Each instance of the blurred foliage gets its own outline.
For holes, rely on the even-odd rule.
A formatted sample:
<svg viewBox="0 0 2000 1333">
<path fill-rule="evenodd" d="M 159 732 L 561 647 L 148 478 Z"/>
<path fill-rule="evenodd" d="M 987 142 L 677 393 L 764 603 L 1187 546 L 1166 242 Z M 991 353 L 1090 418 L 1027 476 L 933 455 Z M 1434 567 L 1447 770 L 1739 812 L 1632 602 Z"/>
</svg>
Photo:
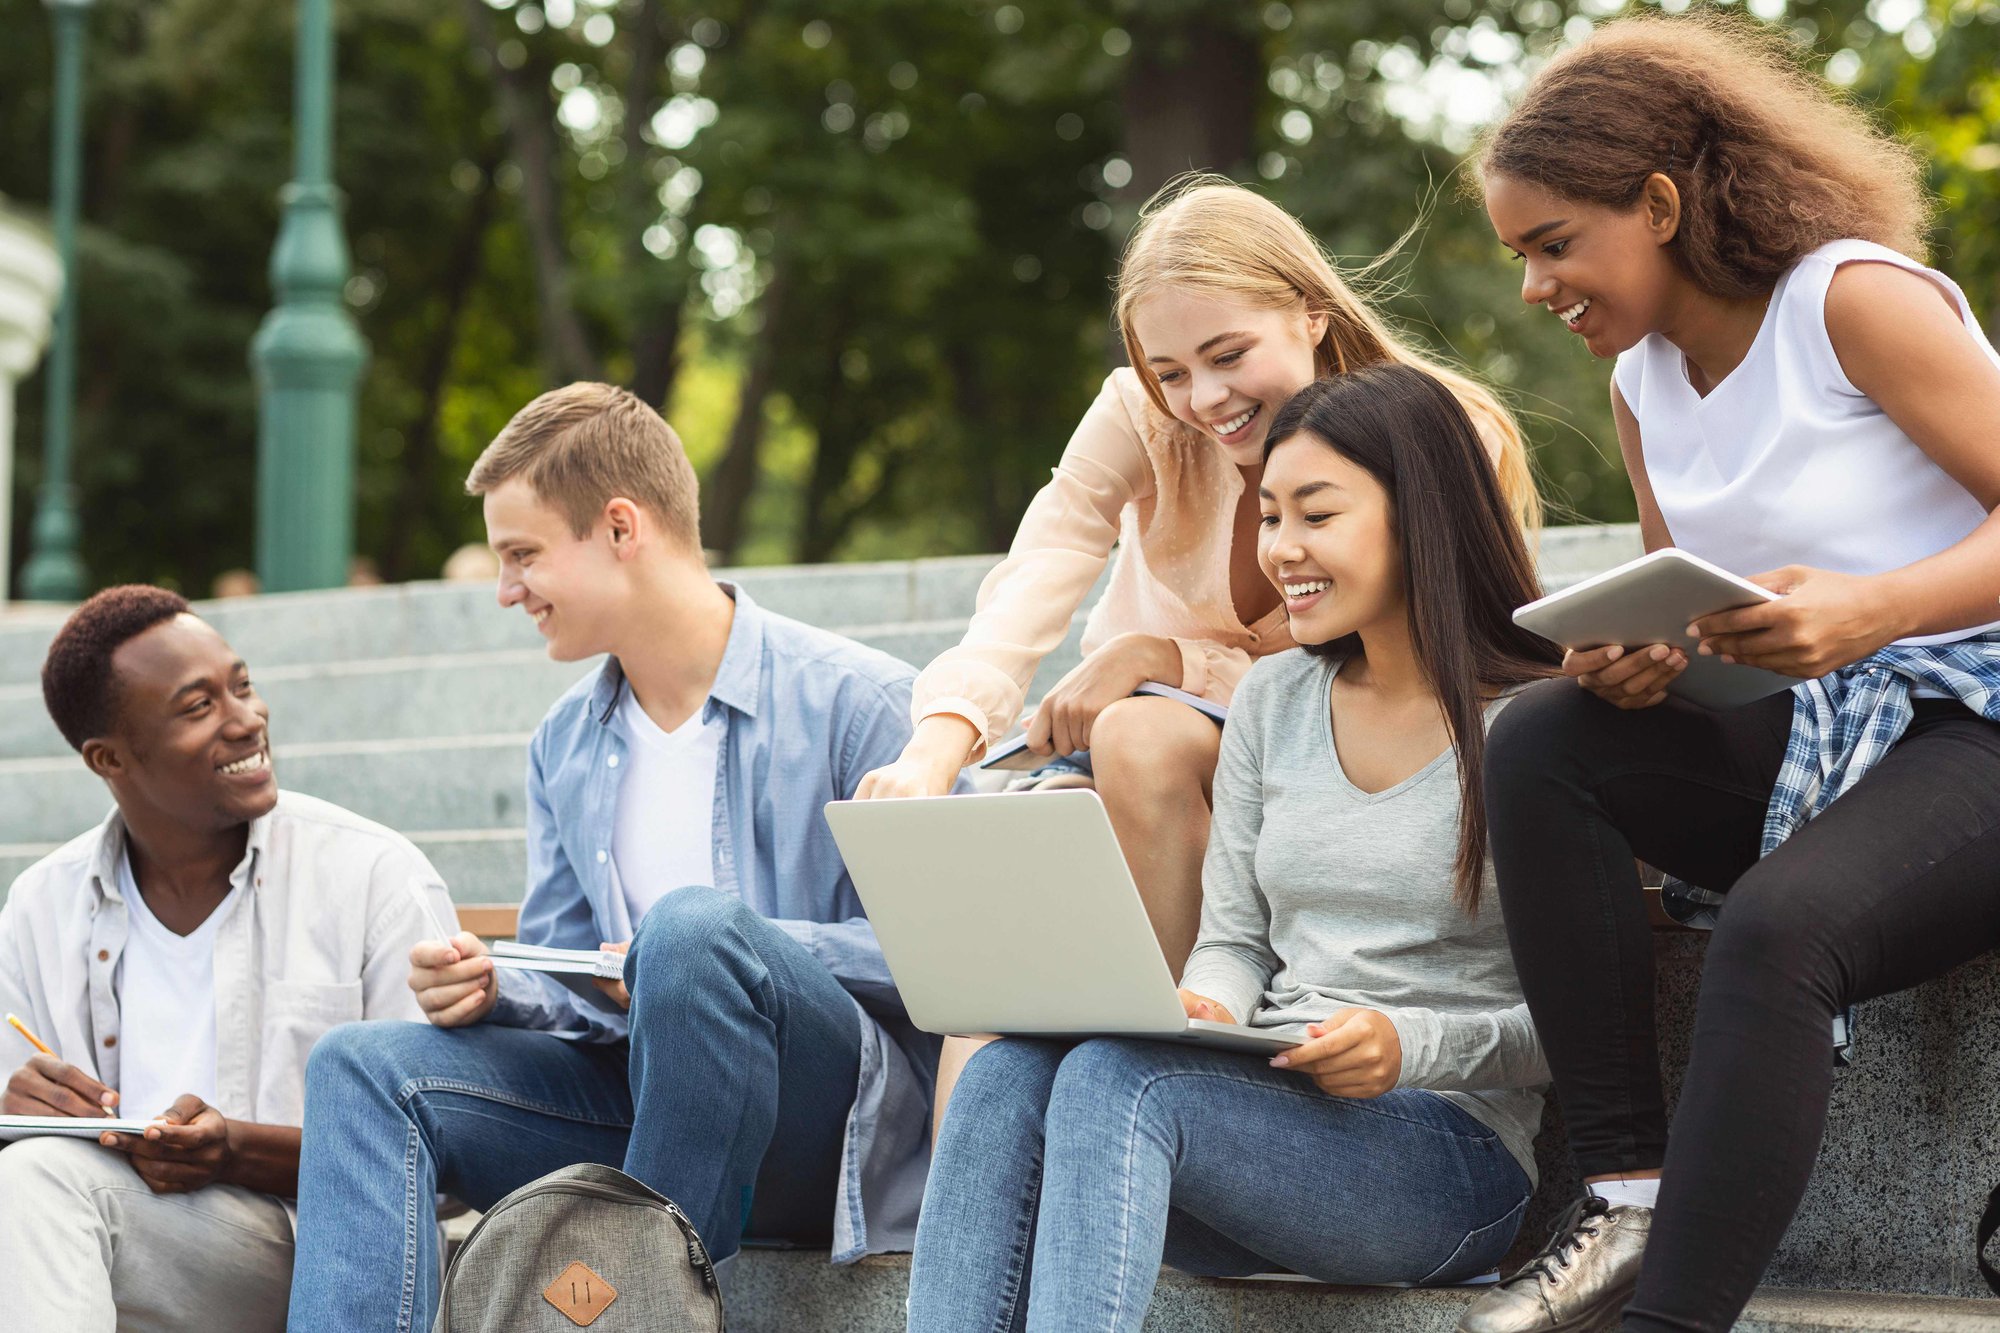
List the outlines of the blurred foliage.
<svg viewBox="0 0 2000 1333">
<path fill-rule="evenodd" d="M 1118 246 L 1145 195 L 1175 168 L 1215 168 L 1257 185 L 1297 213 L 1414 334 L 1504 386 L 1523 415 L 1558 516 L 1629 519 L 1606 403 L 1607 370 L 1518 294 L 1516 274 L 1455 181 L 1472 135 L 1542 54 L 1608 14 L 1612 0 L 1393 0 L 1220 6 L 1198 0 L 842 0 L 339 0 L 338 166 L 356 272 L 347 295 L 371 347 L 359 427 L 359 549 L 393 577 L 429 577 L 481 524 L 460 486 L 466 466 L 512 411 L 541 389 L 579 375 L 609 376 L 664 404 L 702 471 L 710 541 L 739 560 L 858 558 L 1000 549 L 1115 355 L 1108 291 Z M 77 465 L 92 578 L 170 582 L 194 591 L 252 556 L 256 409 L 246 347 L 269 302 L 266 266 L 289 160 L 291 9 L 214 0 L 99 0 L 91 15 Z M 1785 18 L 1826 68 L 1928 149 L 1942 202 L 1939 256 L 1986 312 L 2000 276 L 2000 1 L 1758 4 Z M 0 62 L 0 193 L 31 209 L 47 197 L 48 61 L 41 7 L 24 5 Z M 15 496 L 18 569 L 39 463 L 40 384 L 21 388 Z"/>
</svg>

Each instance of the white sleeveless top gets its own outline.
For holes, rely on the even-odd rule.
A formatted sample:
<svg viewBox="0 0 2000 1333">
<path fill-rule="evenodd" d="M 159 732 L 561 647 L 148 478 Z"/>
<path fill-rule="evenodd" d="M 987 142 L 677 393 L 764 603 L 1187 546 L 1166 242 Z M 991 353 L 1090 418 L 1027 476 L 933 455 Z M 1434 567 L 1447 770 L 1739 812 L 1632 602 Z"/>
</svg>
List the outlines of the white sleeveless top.
<svg viewBox="0 0 2000 1333">
<path fill-rule="evenodd" d="M 1692 388 L 1681 351 L 1655 333 L 1618 357 L 1613 378 L 1639 424 L 1647 476 L 1675 545 L 1745 576 L 1796 563 L 1859 576 L 1883 573 L 1938 553 L 1962 540 L 1988 517 L 1978 501 L 1925 454 L 1842 370 L 1827 332 L 1824 307 L 1829 284 L 1838 266 L 1855 261 L 1881 261 L 1925 276 L 1951 297 L 1973 337 L 1998 366 L 2000 361 L 1959 288 L 1947 277 L 1887 248 L 1864 240 L 1840 240 L 1805 255 L 1779 280 L 1748 355 L 1704 398 Z M 1899 641 L 1911 645 L 1950 642 L 2000 626 L 1995 624 Z"/>
</svg>

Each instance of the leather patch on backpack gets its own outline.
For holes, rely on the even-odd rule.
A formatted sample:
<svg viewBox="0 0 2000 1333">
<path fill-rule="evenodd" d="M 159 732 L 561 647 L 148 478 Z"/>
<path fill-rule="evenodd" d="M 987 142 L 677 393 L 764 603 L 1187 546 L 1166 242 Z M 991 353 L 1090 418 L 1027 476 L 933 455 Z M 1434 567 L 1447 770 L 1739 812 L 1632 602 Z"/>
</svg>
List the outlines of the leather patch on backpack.
<svg viewBox="0 0 2000 1333">
<path fill-rule="evenodd" d="M 543 1292 L 544 1297 L 554 1308 L 578 1327 L 588 1327 L 617 1299 L 618 1293 L 608 1282 L 580 1261 L 573 1261 Z"/>
</svg>

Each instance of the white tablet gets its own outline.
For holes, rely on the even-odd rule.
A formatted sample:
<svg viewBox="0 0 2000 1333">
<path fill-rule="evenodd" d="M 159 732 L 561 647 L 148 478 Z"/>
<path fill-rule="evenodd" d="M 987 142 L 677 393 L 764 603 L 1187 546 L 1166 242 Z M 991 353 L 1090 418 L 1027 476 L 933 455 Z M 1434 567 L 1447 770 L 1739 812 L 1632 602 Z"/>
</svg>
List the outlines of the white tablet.
<svg viewBox="0 0 2000 1333">
<path fill-rule="evenodd" d="M 1668 688 L 1672 694 L 1712 709 L 1736 708 L 1801 683 L 1797 678 L 1699 655 L 1686 627 L 1703 616 L 1777 599 L 1778 595 L 1678 548 L 1663 548 L 1518 609 L 1512 617 L 1517 624 L 1570 649 L 1584 650 L 1616 644 L 1634 649 L 1661 643 L 1684 649 L 1689 665 Z"/>
</svg>

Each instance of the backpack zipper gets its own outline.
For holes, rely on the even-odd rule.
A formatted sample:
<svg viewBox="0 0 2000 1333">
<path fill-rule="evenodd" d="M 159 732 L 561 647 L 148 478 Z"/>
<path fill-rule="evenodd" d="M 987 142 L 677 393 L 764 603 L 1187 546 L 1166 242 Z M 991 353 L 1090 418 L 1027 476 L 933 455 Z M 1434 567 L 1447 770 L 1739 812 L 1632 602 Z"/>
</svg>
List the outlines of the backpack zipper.
<svg viewBox="0 0 2000 1333">
<path fill-rule="evenodd" d="M 690 1265 L 701 1274 L 704 1286 L 716 1303 L 719 1329 L 726 1328 L 726 1313 L 722 1308 L 719 1281 L 705 1247 L 692 1223 L 672 1201 L 661 1198 L 636 1197 L 627 1191 L 594 1182 L 567 1180 L 552 1182 L 510 1201 L 503 1207 L 485 1214 L 466 1237 L 445 1273 L 438 1317 L 448 1322 L 451 1303 L 451 1278 L 460 1260 L 489 1221 L 516 1206 L 547 1194 L 575 1194 L 632 1206 L 655 1208 L 666 1212 L 682 1231 Z"/>
</svg>

